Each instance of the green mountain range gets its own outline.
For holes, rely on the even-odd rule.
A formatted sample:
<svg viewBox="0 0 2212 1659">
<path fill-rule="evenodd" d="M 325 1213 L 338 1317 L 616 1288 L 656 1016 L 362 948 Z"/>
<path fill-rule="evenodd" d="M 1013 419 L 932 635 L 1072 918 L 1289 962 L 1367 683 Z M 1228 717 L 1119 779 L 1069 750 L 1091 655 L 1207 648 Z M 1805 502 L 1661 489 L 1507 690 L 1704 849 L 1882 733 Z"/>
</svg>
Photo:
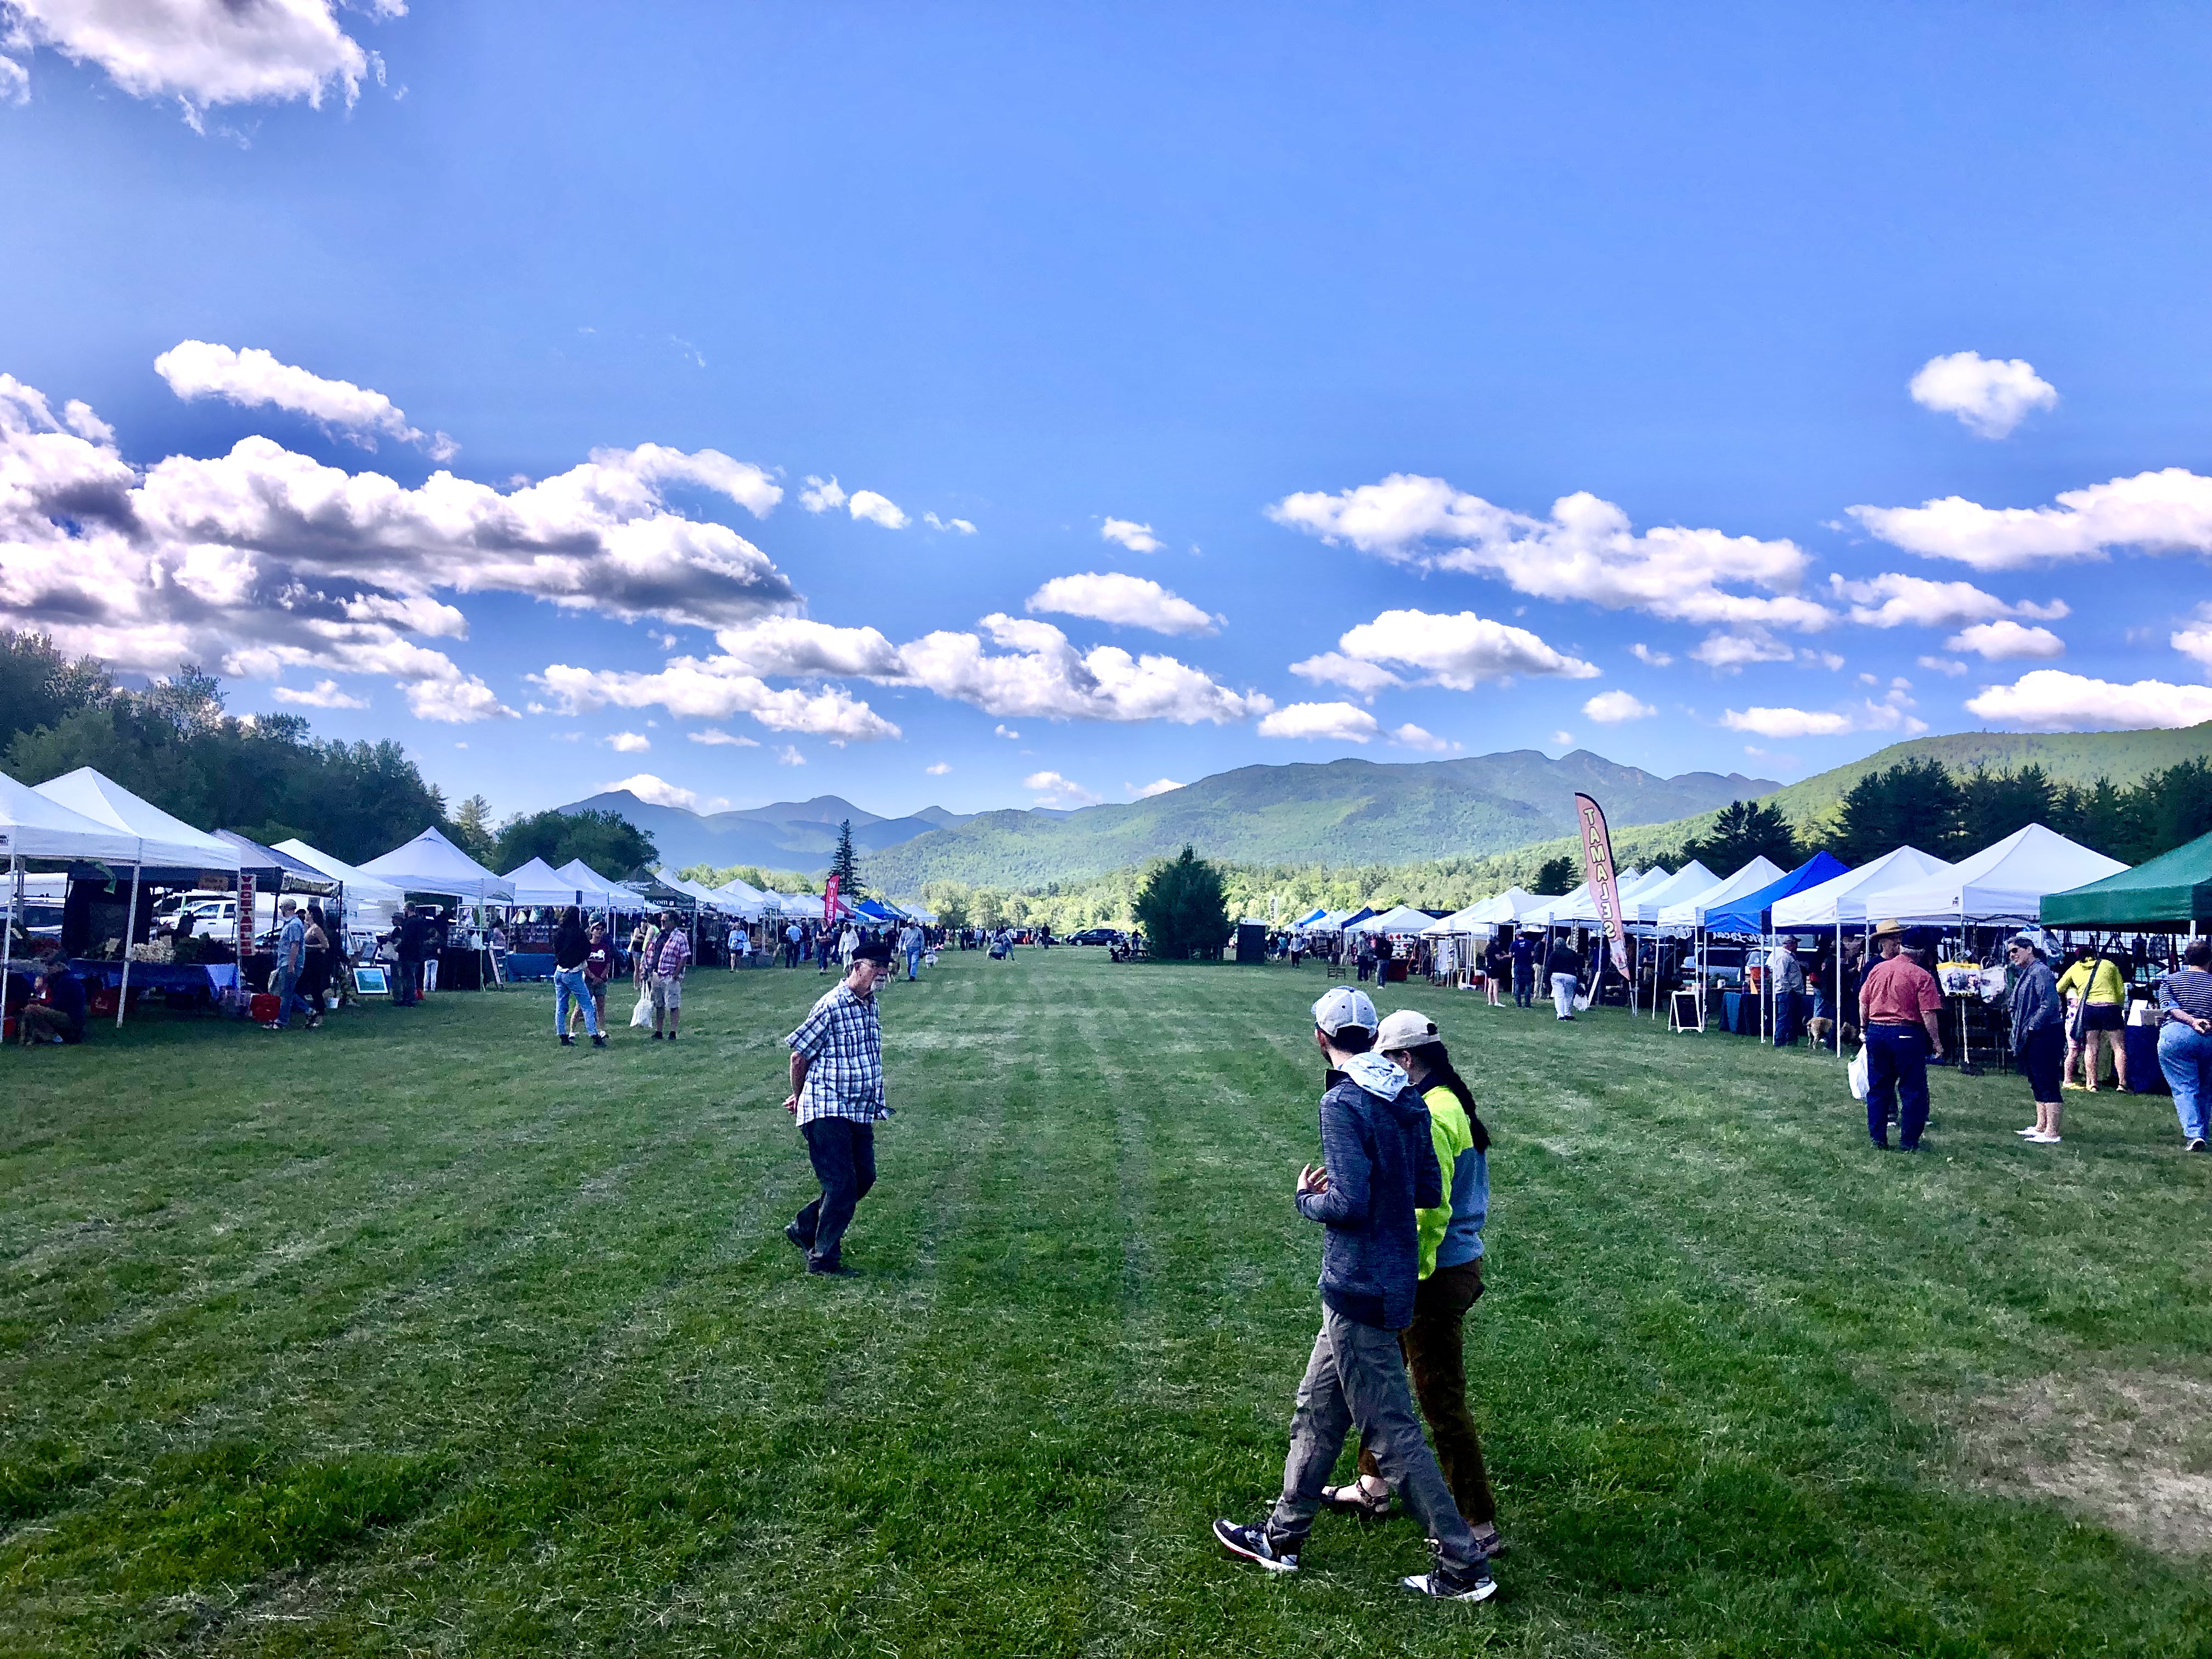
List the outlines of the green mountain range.
<svg viewBox="0 0 2212 1659">
<path fill-rule="evenodd" d="M 890 893 L 917 893 L 927 882 L 943 879 L 1025 890 L 1090 878 L 1192 844 L 1210 857 L 1243 863 L 1391 864 L 1441 856 L 1492 854 L 1567 832 L 1573 824 L 1572 793 L 1582 789 L 1601 799 L 1613 821 L 1628 825 L 1679 818 L 1776 790 L 1772 781 L 1698 772 L 1668 779 L 1579 750 L 1555 760 L 1532 750 L 1429 763 L 1393 765 L 1358 760 L 1239 768 L 1138 802 L 1097 805 L 1054 818 L 1027 811 L 993 811 L 885 847 L 867 861 L 870 885 Z"/>
</svg>

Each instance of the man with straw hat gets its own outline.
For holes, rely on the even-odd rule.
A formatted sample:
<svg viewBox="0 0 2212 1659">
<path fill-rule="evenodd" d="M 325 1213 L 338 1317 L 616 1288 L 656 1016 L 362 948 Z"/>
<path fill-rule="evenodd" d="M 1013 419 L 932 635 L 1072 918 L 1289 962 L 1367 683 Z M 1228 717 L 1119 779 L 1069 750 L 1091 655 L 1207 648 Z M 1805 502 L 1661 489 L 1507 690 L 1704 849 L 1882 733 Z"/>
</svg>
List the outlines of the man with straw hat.
<svg viewBox="0 0 2212 1659">
<path fill-rule="evenodd" d="M 1887 1124 L 1892 1115 L 1900 1110 L 1899 1150 L 1917 1151 L 1930 1106 L 1925 1067 L 1930 1057 L 1940 1061 L 1944 1053 L 1941 1026 L 1941 991 L 1933 975 L 1902 951 L 1905 928 L 1898 920 L 1885 920 L 1873 931 L 1872 940 L 1883 959 L 1866 975 L 1858 998 L 1869 1065 L 1867 1127 L 1875 1146 L 1888 1150 Z"/>
</svg>

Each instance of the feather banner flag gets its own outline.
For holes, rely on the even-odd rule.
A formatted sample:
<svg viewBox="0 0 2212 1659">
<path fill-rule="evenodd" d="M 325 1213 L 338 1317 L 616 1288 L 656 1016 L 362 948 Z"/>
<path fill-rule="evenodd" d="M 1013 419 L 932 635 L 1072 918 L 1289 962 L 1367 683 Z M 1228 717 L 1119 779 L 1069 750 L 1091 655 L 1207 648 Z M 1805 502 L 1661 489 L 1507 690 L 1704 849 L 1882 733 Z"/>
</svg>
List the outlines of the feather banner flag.
<svg viewBox="0 0 2212 1659">
<path fill-rule="evenodd" d="M 1578 793 L 1574 796 L 1589 890 L 1601 923 L 1607 939 L 1613 965 L 1624 978 L 1631 977 L 1626 941 L 1607 823 L 1602 810 L 1592 797 Z"/>
</svg>

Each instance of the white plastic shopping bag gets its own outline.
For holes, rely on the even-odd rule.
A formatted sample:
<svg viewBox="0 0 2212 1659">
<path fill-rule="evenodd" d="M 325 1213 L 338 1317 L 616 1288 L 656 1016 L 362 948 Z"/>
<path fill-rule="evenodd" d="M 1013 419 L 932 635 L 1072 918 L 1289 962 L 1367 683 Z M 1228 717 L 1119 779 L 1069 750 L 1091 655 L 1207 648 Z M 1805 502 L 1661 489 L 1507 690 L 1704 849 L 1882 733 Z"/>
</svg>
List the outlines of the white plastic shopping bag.
<svg viewBox="0 0 2212 1659">
<path fill-rule="evenodd" d="M 653 1024 L 653 1010 L 650 992 L 641 987 L 640 995 L 629 1023 L 632 1028 L 648 1028 Z"/>
<path fill-rule="evenodd" d="M 1870 1091 L 1870 1070 L 1867 1048 L 1863 1044 L 1850 1061 L 1848 1069 L 1849 1084 L 1854 1098 L 1863 1103 L 1867 1099 Z"/>
</svg>

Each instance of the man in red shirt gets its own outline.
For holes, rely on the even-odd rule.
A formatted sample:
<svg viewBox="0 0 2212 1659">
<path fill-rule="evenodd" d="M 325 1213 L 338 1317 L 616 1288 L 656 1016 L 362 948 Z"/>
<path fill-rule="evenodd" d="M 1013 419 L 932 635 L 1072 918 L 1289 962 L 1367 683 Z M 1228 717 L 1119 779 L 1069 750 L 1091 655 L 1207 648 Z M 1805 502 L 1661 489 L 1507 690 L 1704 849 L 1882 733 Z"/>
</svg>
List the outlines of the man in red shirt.
<svg viewBox="0 0 2212 1659">
<path fill-rule="evenodd" d="M 1905 1152 L 1917 1151 L 1930 1104 L 1925 1071 L 1929 1058 L 1942 1060 L 1941 991 L 1932 975 L 1903 953 L 1904 926 L 1894 920 L 1881 921 L 1871 937 L 1883 960 L 1866 974 L 1858 998 L 1868 1056 L 1870 1086 L 1866 1102 L 1869 1133 L 1876 1147 L 1888 1149 L 1887 1119 L 1900 1103 L 1899 1148 Z"/>
</svg>

